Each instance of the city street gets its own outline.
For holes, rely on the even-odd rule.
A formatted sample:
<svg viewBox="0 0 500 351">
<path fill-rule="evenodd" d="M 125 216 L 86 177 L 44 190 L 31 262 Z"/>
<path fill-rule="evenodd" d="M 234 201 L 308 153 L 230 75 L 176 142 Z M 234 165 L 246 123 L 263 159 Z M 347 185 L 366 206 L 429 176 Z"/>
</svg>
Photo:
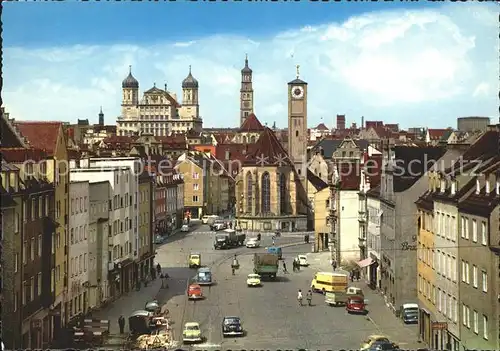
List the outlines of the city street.
<svg viewBox="0 0 500 351">
<path fill-rule="evenodd" d="M 368 316 L 348 315 L 342 307 L 330 307 L 325 305 L 323 295 L 313 294 L 313 306 L 299 306 L 296 297 L 299 288 L 305 293 L 308 289 L 314 273 L 320 270 L 330 270 L 328 253 L 307 254 L 311 266 L 292 273 L 292 260 L 296 255 L 310 252 L 311 244 L 303 244 L 303 235 L 289 235 L 276 239 L 276 245 L 284 246 L 283 253 L 289 273 L 284 275 L 281 264 L 279 278 L 274 282 L 263 282 L 263 287 L 251 288 L 246 287 L 246 277 L 253 269 L 253 252 L 263 252 L 272 242 L 271 235 L 263 235 L 261 248 L 255 249 L 240 248 L 214 251 L 212 246 L 214 233 L 208 232 L 206 226 L 201 226 L 188 234 L 179 233 L 157 248 L 157 260 L 170 276 L 168 289 L 158 290 L 161 284 L 158 280 L 151 286 L 117 301 L 106 311 L 101 311 L 99 317 L 112 319 L 112 332 L 117 333 L 116 321 L 121 313 L 126 317 L 136 309 L 142 309 L 146 300 L 155 297 L 166 304 L 174 323 L 174 337 L 180 341 L 183 324 L 187 322 L 199 322 L 206 340 L 203 344 L 182 347 L 190 350 L 223 349 L 357 349 L 362 341 L 370 334 L 386 334 L 403 349 L 415 349 L 420 346 L 416 341 L 417 330 L 416 326 L 405 326 L 384 306 L 382 296 L 370 291 L 363 282 L 354 283 L 365 290 L 369 311 Z M 186 289 L 189 278 L 194 275 L 195 270 L 187 268 L 187 257 L 192 250 L 202 254 L 202 264 L 212 268 L 215 283 L 211 288 L 203 287 L 205 300 L 195 302 L 186 300 Z M 247 335 L 240 338 L 222 338 L 221 325 L 223 316 L 237 316 L 241 318 Z M 231 259 L 236 252 L 241 266 L 234 277 L 231 272 Z"/>
</svg>

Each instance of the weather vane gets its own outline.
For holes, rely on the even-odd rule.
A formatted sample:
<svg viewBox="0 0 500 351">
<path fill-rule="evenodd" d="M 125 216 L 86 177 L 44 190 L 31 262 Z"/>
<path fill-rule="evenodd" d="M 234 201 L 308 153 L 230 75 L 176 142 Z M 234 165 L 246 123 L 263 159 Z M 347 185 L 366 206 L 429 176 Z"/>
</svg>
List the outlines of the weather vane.
<svg viewBox="0 0 500 351">
<path fill-rule="evenodd" d="M 297 79 L 299 79 L 299 73 L 300 65 L 296 65 L 296 69 Z"/>
</svg>

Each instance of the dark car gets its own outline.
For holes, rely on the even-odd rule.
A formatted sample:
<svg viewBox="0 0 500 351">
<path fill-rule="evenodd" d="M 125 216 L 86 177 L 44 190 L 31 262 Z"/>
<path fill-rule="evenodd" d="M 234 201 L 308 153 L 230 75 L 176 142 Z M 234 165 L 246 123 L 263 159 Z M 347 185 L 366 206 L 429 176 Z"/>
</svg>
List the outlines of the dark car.
<svg viewBox="0 0 500 351">
<path fill-rule="evenodd" d="M 222 331 L 223 337 L 232 336 L 243 336 L 244 332 L 241 321 L 239 317 L 229 316 L 231 317 L 224 317 L 222 323 Z"/>
<path fill-rule="evenodd" d="M 399 347 L 393 343 L 389 341 L 377 341 L 373 343 L 367 351 L 392 351 L 399 350 Z"/>
</svg>

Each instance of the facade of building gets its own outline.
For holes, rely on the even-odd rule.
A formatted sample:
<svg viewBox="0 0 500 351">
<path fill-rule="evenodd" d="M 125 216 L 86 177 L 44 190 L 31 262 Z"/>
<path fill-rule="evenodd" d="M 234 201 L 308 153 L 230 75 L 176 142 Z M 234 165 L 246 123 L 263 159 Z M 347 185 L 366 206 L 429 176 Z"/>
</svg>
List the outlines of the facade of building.
<svg viewBox="0 0 500 351">
<path fill-rule="evenodd" d="M 17 345 L 21 347 L 40 347 L 49 343 L 51 332 L 50 328 L 49 307 L 53 299 L 53 293 L 50 289 L 51 269 L 51 247 L 44 247 L 44 238 L 48 236 L 52 239 L 53 230 L 52 221 L 48 220 L 50 202 L 54 196 L 54 187 L 45 180 L 45 161 L 41 158 L 44 153 L 39 151 L 31 151 L 24 149 L 2 150 L 2 186 L 6 202 L 2 204 L 4 217 L 2 223 L 7 241 L 2 248 L 4 256 L 2 265 L 5 271 L 2 281 L 3 287 L 8 293 L 4 295 L 4 302 L 9 303 L 2 312 L 2 317 L 6 317 L 9 322 L 5 323 L 4 338 L 6 345 Z M 18 167 L 4 162 L 5 158 L 17 163 Z M 33 160 L 30 162 L 22 163 L 26 160 Z"/>
<path fill-rule="evenodd" d="M 329 243 L 328 241 L 331 230 L 329 218 L 330 210 L 330 199 L 331 192 L 328 184 L 308 170 L 308 178 L 310 186 L 309 189 L 313 188 L 315 192 L 308 192 L 309 196 L 312 193 L 314 197 L 313 205 L 314 211 L 314 222 L 315 240 L 314 244 L 315 246 L 314 251 L 325 250 L 329 248 Z"/>
<path fill-rule="evenodd" d="M 158 89 L 155 84 L 151 89 L 146 91 L 141 99 L 139 97 L 139 82 L 135 79 L 130 71 L 128 76 L 122 81 L 122 111 L 121 115 L 117 120 L 117 136 L 129 136 L 147 133 L 157 136 L 166 136 L 171 134 L 184 133 L 190 130 L 201 132 L 202 126 L 202 119 L 199 113 L 199 106 L 198 95 L 199 83 L 193 76 L 189 67 L 189 73 L 182 83 L 182 105 L 178 102 L 176 94 L 167 90 L 166 84 L 164 89 Z"/>
<path fill-rule="evenodd" d="M 153 241 L 154 219 L 154 194 L 155 190 L 153 177 L 147 172 L 142 172 L 139 178 L 139 189 L 138 193 L 139 200 L 138 211 L 139 209 L 138 232 L 139 238 L 138 253 L 139 259 L 137 263 L 139 265 L 138 272 L 138 279 L 141 280 L 145 279 L 148 275 L 153 267 L 153 260 L 154 254 L 153 249 L 154 239 Z"/>
<path fill-rule="evenodd" d="M 251 153 L 247 154 L 241 169 L 236 178 L 235 182 L 237 205 L 236 218 L 241 229 L 268 231 L 279 229 L 284 230 L 307 230 L 308 212 L 308 198 L 299 176 L 287 154 L 271 129 L 266 128 L 252 148 Z"/>
<path fill-rule="evenodd" d="M 106 167 L 94 167 L 71 169 L 71 179 L 75 181 L 89 181 L 90 184 L 105 181 L 109 182 L 111 188 L 108 201 L 109 218 L 108 235 L 108 254 L 111 259 L 108 269 L 108 279 L 110 287 L 110 296 L 115 298 L 126 292 L 130 291 L 134 285 L 133 277 L 134 269 L 133 235 L 134 229 L 133 224 L 137 222 L 137 200 L 136 187 L 131 185 L 134 181 L 130 171 L 129 167 L 122 166 Z"/>
<path fill-rule="evenodd" d="M 486 131 L 488 129 L 488 125 L 490 125 L 490 117 L 458 117 L 457 120 L 457 130 L 465 132 Z"/>
<path fill-rule="evenodd" d="M 166 215 L 166 192 L 167 194 L 166 186 L 163 181 L 161 176 L 157 175 L 156 177 L 155 194 L 155 205 L 154 209 L 155 213 L 155 226 L 154 235 L 168 235 L 168 221 Z"/>
<path fill-rule="evenodd" d="M 183 175 L 184 183 L 184 194 L 183 192 L 185 210 L 190 212 L 191 218 L 201 218 L 207 209 L 207 202 L 206 195 L 209 185 L 208 186 L 209 177 L 205 175 L 206 163 L 203 158 L 198 155 L 192 155 L 184 154 L 179 157 L 178 162 L 174 169 L 180 174 Z"/>
<path fill-rule="evenodd" d="M 89 183 L 89 200 L 90 204 L 88 241 L 89 261 L 89 271 L 88 275 L 89 287 L 89 307 L 92 308 L 98 307 L 109 298 L 108 265 L 109 261 L 108 256 L 109 213 L 110 185 L 108 181 Z"/>
<path fill-rule="evenodd" d="M 60 244 L 55 247 L 54 281 L 55 297 L 55 301 L 51 308 L 53 338 L 57 339 L 60 335 L 61 327 L 65 324 L 61 317 L 65 315 L 64 306 L 65 292 L 68 288 L 68 273 L 65 267 L 68 267 L 68 241 L 67 243 L 69 219 L 68 213 L 69 209 L 69 177 L 68 154 L 66 144 L 66 138 L 64 132 L 62 122 L 19 122 L 15 121 L 14 127 L 18 135 L 25 143 L 34 148 L 46 151 L 48 156 L 46 164 L 46 177 L 48 182 L 54 184 L 55 190 L 55 213 L 54 220 L 57 224 L 54 235 L 53 242 L 59 241 Z"/>
<path fill-rule="evenodd" d="M 381 246 L 381 238 L 380 231 L 382 212 L 380 209 L 380 186 L 371 189 L 366 192 L 366 244 L 367 258 L 370 258 L 369 265 L 367 271 L 367 278 L 372 289 L 381 289 L 381 275 L 380 268 L 381 252 L 380 254 Z M 364 213 L 360 213 L 361 217 Z"/>
<path fill-rule="evenodd" d="M 177 174 L 174 174 L 174 180 L 177 184 L 176 191 L 176 199 L 177 197 L 176 206 L 176 218 L 177 228 L 181 227 L 183 223 L 185 214 L 184 195 L 185 187 L 183 175 L 179 173 L 175 173 Z"/>
<path fill-rule="evenodd" d="M 254 93 L 252 83 L 252 71 L 249 66 L 248 59 L 248 55 L 245 59 L 245 65 L 241 72 L 241 78 L 240 101 L 240 126 L 242 126 L 246 120 L 250 115 L 254 113 Z"/>
<path fill-rule="evenodd" d="M 426 181 L 422 181 L 422 176 L 427 172 L 428 162 L 439 160 L 446 151 L 441 148 L 424 147 L 419 148 L 404 146 L 392 146 L 388 144 L 383 150 L 384 166 L 381 176 L 380 199 L 382 213 L 380 230 L 381 236 L 381 288 L 387 303 L 395 313 L 403 303 L 417 302 L 417 282 L 416 252 L 418 231 L 416 225 L 417 219 L 415 202 L 421 194 L 425 192 L 427 185 Z"/>
<path fill-rule="evenodd" d="M 177 183 L 173 176 L 177 174 L 172 168 L 165 176 L 165 192 L 166 190 L 165 204 L 166 208 L 165 209 L 169 230 L 172 230 L 178 227 L 177 218 Z"/>
<path fill-rule="evenodd" d="M 70 192 L 69 241 L 69 264 L 68 268 L 69 278 L 69 285 L 65 309 L 66 313 L 65 318 L 66 322 L 77 316 L 84 315 L 87 311 L 89 304 L 89 294 L 88 290 L 89 284 L 89 243 L 88 239 L 89 231 L 89 198 L 90 190 L 88 181 L 71 181 L 69 187 Z"/>
</svg>

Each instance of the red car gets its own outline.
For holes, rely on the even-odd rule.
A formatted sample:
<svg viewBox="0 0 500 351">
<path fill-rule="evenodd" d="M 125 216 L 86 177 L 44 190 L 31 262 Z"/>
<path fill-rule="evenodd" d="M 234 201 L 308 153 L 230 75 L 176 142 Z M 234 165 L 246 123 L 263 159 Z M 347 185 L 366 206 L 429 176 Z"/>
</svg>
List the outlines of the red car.
<svg viewBox="0 0 500 351">
<path fill-rule="evenodd" d="M 350 296 L 347 298 L 346 309 L 347 312 L 350 313 L 366 314 L 367 313 L 365 301 L 364 303 L 364 297 L 359 295 L 353 295 L 355 296 Z"/>
</svg>

